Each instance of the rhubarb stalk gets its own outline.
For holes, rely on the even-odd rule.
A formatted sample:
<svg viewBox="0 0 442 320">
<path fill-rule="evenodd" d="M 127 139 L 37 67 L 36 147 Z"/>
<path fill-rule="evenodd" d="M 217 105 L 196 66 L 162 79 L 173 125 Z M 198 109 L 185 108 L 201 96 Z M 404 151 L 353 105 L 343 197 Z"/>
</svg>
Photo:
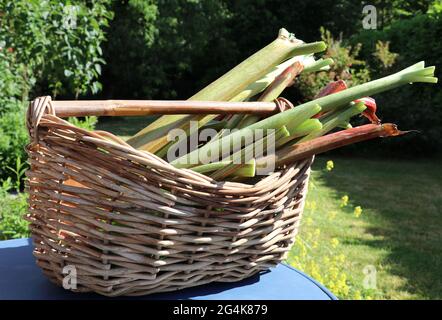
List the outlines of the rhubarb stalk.
<svg viewBox="0 0 442 320">
<path fill-rule="evenodd" d="M 369 124 L 360 126 L 345 130 L 340 131 L 316 138 L 312 140 L 297 144 L 292 145 L 278 151 L 273 155 L 257 159 L 257 166 L 261 163 L 266 163 L 266 161 L 275 161 L 277 167 L 286 164 L 292 163 L 299 160 L 334 149 L 351 144 L 379 137 L 389 137 L 402 135 L 410 131 L 400 131 L 395 124 L 387 123 L 381 125 L 373 124 Z"/>
<path fill-rule="evenodd" d="M 281 29 L 277 39 L 238 65 L 221 77 L 190 98 L 188 100 L 213 101 L 229 101 L 242 91 L 250 84 L 263 77 L 273 66 L 277 65 L 291 57 L 298 55 L 304 55 L 322 51 L 326 48 L 325 42 L 318 42 L 307 44 L 303 44 L 285 29 Z M 127 141 L 131 145 L 136 148 L 152 152 L 154 153 L 168 144 L 167 137 L 167 133 L 172 129 L 177 128 L 181 128 L 188 131 L 190 121 L 197 121 L 200 127 L 216 117 L 216 115 L 206 115 L 192 116 L 174 115 L 172 116 L 162 116 L 147 127 L 136 134 Z"/>
</svg>

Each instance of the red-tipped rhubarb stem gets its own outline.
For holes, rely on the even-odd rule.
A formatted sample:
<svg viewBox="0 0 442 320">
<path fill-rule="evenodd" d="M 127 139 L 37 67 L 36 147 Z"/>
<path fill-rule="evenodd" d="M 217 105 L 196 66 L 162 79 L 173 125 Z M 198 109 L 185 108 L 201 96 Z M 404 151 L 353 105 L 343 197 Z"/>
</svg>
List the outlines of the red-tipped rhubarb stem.
<svg viewBox="0 0 442 320">
<path fill-rule="evenodd" d="M 406 133 L 410 131 L 400 131 L 395 124 L 388 123 L 384 124 L 369 124 L 356 127 L 319 137 L 309 141 L 289 146 L 276 152 L 275 155 L 268 156 L 257 160 L 257 164 L 258 166 L 266 161 L 275 161 L 276 166 L 292 163 L 299 160 L 334 149 L 351 144 L 379 137 L 385 137 L 398 136 Z"/>
<path fill-rule="evenodd" d="M 344 80 L 336 80 L 338 81 L 331 82 L 329 83 L 318 92 L 314 98 L 315 99 L 329 95 L 338 92 L 342 91 L 348 88 Z M 325 112 L 321 112 L 313 117 L 313 118 L 317 118 L 321 117 L 324 113 Z"/>
<path fill-rule="evenodd" d="M 366 117 L 370 122 L 376 124 L 380 124 L 381 120 L 377 117 L 376 113 L 377 107 L 375 99 L 374 99 L 370 97 L 363 97 L 365 98 L 358 99 L 354 101 L 356 103 L 361 102 L 365 103 L 364 104 L 367 108 L 366 110 L 362 112 L 362 115 Z"/>
</svg>

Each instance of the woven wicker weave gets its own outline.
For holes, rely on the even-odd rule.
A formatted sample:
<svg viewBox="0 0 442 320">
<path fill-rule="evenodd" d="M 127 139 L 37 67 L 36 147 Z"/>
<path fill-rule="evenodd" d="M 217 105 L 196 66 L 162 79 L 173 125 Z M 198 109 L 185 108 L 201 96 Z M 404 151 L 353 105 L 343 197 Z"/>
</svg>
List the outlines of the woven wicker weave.
<svg viewBox="0 0 442 320">
<path fill-rule="evenodd" d="M 175 290 L 216 281 L 227 282 L 238 281 L 275 265 L 285 258 L 297 232 L 303 208 L 310 168 L 313 159 L 307 159 L 267 176 L 255 184 L 220 182 L 187 169 L 177 169 L 155 155 L 132 148 L 109 133 L 96 131 L 91 132 L 78 128 L 56 116 L 49 96 L 33 100 L 28 110 L 27 121 L 31 141 L 27 148 L 31 166 L 28 172 L 27 190 L 29 194 L 29 219 L 35 248 L 34 253 L 37 263 L 53 282 L 62 286 L 65 266 L 75 266 L 78 292 L 92 291 L 106 296 L 139 295 Z"/>
</svg>

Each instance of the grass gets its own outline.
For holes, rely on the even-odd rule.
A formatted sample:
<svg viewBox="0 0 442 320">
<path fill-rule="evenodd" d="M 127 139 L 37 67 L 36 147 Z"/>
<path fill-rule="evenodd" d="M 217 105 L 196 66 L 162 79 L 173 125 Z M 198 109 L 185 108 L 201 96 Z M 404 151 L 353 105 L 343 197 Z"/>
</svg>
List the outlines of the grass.
<svg viewBox="0 0 442 320">
<path fill-rule="evenodd" d="M 438 160 L 401 161 L 389 159 L 334 158 L 334 169 L 329 172 L 325 169 L 328 156 L 321 156 L 316 159 L 305 210 L 297 240 L 288 257 L 288 262 L 305 271 L 323 283 L 341 298 L 416 299 L 442 299 L 442 294 L 442 224 L 442 171 Z M 131 136 L 152 121 L 155 117 L 124 117 L 120 118 L 100 118 L 97 129 L 110 131 L 124 138 Z M 364 286 L 364 281 L 372 279 L 365 272 L 376 270 L 375 287 L 372 282 L 365 283 L 375 288 Z M 362 214 L 356 218 L 355 209 L 359 205 L 362 209 Z M 348 196 L 348 205 L 343 205 L 342 196 Z"/>
<path fill-rule="evenodd" d="M 126 139 L 137 133 L 140 130 L 145 127 L 155 119 L 159 116 L 140 116 L 132 117 L 128 116 L 126 117 L 100 117 L 98 122 L 96 126 L 96 130 L 102 130 L 110 132 L 124 139 Z"/>
<path fill-rule="evenodd" d="M 307 246 L 306 255 L 301 262 L 309 261 L 317 261 L 320 268 L 324 266 L 323 257 L 330 257 L 341 255 L 345 257 L 339 271 L 345 274 L 350 290 L 349 294 L 337 293 L 343 298 L 353 298 L 352 292 L 362 293 L 362 297 L 386 299 L 442 299 L 442 278 L 440 274 L 442 267 L 442 171 L 437 161 L 422 161 L 372 160 L 352 158 L 334 158 L 334 168 L 330 173 L 323 169 L 326 165 L 326 158 L 320 157 L 315 162 L 312 182 L 300 232 L 300 241 L 308 244 L 315 230 L 320 230 L 320 234 L 314 240 L 318 248 Z M 288 258 L 289 263 L 303 267 L 307 273 L 315 269 L 306 264 L 299 264 L 300 248 L 299 244 L 294 246 Z M 364 289 L 364 267 L 366 272 L 373 270 L 365 266 L 374 266 L 376 273 L 376 288 Z M 362 207 L 362 214 L 357 219 L 354 209 L 357 205 Z M 342 198 L 345 194 L 349 197 L 348 206 L 342 206 Z"/>
</svg>

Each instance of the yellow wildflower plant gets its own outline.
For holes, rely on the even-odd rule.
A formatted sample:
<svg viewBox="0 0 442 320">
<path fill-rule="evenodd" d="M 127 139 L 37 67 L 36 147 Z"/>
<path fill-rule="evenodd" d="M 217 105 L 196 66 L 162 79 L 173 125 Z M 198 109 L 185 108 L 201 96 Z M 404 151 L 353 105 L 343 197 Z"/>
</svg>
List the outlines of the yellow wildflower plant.
<svg viewBox="0 0 442 320">
<path fill-rule="evenodd" d="M 337 213 L 336 211 L 332 211 L 328 213 L 328 219 L 330 220 L 334 220 L 336 217 Z"/>
<path fill-rule="evenodd" d="M 349 198 L 348 195 L 344 195 L 341 199 L 341 202 L 340 207 L 344 207 L 348 205 Z"/>
<path fill-rule="evenodd" d="M 332 171 L 334 167 L 334 162 L 332 160 L 328 160 L 330 161 L 327 161 L 326 166 L 326 170 L 328 171 Z"/>
<path fill-rule="evenodd" d="M 359 218 L 362 213 L 362 209 L 361 206 L 358 206 L 354 208 L 354 216 L 357 218 Z"/>
<path fill-rule="evenodd" d="M 331 246 L 334 248 L 336 248 L 339 244 L 340 243 L 338 239 L 336 238 L 332 238 L 331 241 Z"/>
</svg>

